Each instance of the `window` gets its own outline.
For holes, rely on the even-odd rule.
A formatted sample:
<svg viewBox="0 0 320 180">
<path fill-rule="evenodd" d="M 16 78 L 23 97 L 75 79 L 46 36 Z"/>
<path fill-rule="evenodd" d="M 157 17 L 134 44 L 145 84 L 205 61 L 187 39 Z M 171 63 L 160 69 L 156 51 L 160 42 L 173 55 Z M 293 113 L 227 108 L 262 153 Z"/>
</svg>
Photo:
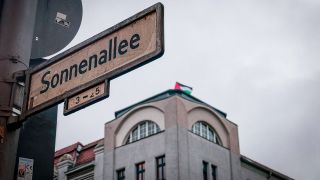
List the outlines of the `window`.
<svg viewBox="0 0 320 180">
<path fill-rule="evenodd" d="M 157 133 L 161 131 L 160 130 L 159 126 L 155 123 L 151 121 L 145 121 L 141 122 L 134 128 L 133 129 L 129 134 L 126 141 L 126 144 L 137 141 L 138 140 L 146 137 Z"/>
<path fill-rule="evenodd" d="M 212 129 L 209 128 L 208 131 L 209 129 L 208 134 L 208 140 L 214 142 L 215 140 L 215 134 Z"/>
<path fill-rule="evenodd" d="M 194 133 L 200 135 L 200 123 L 196 123 L 194 124 L 192 129 Z"/>
<path fill-rule="evenodd" d="M 212 175 L 212 180 L 217 180 L 217 167 L 215 165 L 211 165 Z"/>
<path fill-rule="evenodd" d="M 134 129 L 130 135 L 131 137 L 131 141 L 134 141 L 138 140 L 138 128 L 135 129 L 135 131 Z"/>
<path fill-rule="evenodd" d="M 192 132 L 212 142 L 216 143 L 220 145 L 222 144 L 221 141 L 218 136 L 214 129 L 209 125 L 206 123 L 202 121 L 199 121 L 194 124 L 193 124 L 192 128 Z"/>
<path fill-rule="evenodd" d="M 203 138 L 207 138 L 208 132 L 207 134 L 208 130 L 208 126 L 207 126 L 202 123 L 200 125 L 201 129 L 200 130 L 200 136 L 205 137 Z"/>
<path fill-rule="evenodd" d="M 165 156 L 163 156 L 165 155 L 161 156 L 157 158 L 156 159 L 156 174 L 157 172 L 156 177 L 157 177 L 156 180 L 164 180 L 166 179 L 165 164 Z"/>
<path fill-rule="evenodd" d="M 145 178 L 144 173 L 145 175 L 144 171 L 145 173 L 145 164 L 143 161 L 142 163 L 136 164 L 136 180 L 144 180 Z"/>
<path fill-rule="evenodd" d="M 125 178 L 125 169 L 124 168 L 122 169 L 117 170 L 117 180 L 124 180 Z"/>
<path fill-rule="evenodd" d="M 203 180 L 208 180 L 208 162 L 204 161 L 203 162 Z"/>
</svg>

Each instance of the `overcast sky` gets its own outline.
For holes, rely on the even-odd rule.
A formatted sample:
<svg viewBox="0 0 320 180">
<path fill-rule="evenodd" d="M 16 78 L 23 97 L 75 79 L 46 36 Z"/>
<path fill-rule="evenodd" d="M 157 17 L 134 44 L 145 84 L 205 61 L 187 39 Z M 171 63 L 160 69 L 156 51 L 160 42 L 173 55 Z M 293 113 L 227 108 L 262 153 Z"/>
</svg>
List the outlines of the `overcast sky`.
<svg viewBox="0 0 320 180">
<path fill-rule="evenodd" d="M 165 53 L 161 58 L 111 81 L 109 98 L 78 112 L 68 116 L 62 116 L 62 105 L 59 106 L 56 149 L 62 148 L 78 141 L 86 144 L 104 137 L 104 123 L 114 119 L 114 112 L 154 95 L 174 87 L 176 81 L 190 86 L 194 88 L 192 95 L 227 113 L 228 119 L 239 125 L 240 153 L 296 179 L 307 180 L 318 180 L 320 175 L 320 133 L 319 128 L 320 92 L 320 1 L 314 0 L 231 0 L 227 1 L 217 0 L 201 0 L 197 1 L 185 0 L 162 1 L 165 7 Z M 112 2 L 105 0 L 83 0 L 83 20 L 79 31 L 74 40 L 69 44 L 69 48 L 156 3 L 158 1 L 118 1 Z"/>
</svg>

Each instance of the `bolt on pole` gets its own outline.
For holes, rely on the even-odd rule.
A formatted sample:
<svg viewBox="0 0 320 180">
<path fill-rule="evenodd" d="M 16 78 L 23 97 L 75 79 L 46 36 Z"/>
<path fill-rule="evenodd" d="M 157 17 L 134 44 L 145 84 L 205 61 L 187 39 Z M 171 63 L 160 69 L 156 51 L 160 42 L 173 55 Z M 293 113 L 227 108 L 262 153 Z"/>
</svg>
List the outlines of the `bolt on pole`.
<svg viewBox="0 0 320 180">
<path fill-rule="evenodd" d="M 19 128 L 10 128 L 8 125 L 8 121 L 15 116 L 19 115 L 12 106 L 13 91 L 16 80 L 14 74 L 20 71 L 27 70 L 28 68 L 31 52 L 32 41 L 35 21 L 37 6 L 37 0 L 2 0 L 0 6 L 0 82 L 0 177 L 4 180 L 9 180 L 13 179 L 16 160 L 17 147 L 19 139 Z"/>
</svg>

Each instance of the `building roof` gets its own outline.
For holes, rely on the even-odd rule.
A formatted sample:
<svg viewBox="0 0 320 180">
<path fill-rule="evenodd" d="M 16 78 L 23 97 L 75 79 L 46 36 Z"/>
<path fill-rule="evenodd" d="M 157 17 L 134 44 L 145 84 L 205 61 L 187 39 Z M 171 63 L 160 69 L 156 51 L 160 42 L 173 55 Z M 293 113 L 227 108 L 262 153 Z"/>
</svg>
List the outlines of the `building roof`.
<svg viewBox="0 0 320 180">
<path fill-rule="evenodd" d="M 54 159 L 54 164 L 56 165 L 59 161 L 61 157 L 65 154 L 70 154 L 74 160 L 75 156 L 75 153 L 78 146 L 82 146 L 80 147 L 84 146 L 79 142 L 78 142 L 76 143 L 75 143 L 59 150 L 55 152 Z"/>
<path fill-rule="evenodd" d="M 228 115 L 224 112 L 210 105 L 195 97 L 180 90 L 175 90 L 171 89 L 169 90 L 168 90 L 158 94 L 146 99 L 132 105 L 120 110 L 115 112 L 115 117 L 117 118 L 121 116 L 135 107 L 140 105 L 148 103 L 155 102 L 169 98 L 173 96 L 178 96 L 192 102 L 204 105 L 211 108 L 212 109 L 217 112 L 221 115 L 226 118 L 227 116 Z"/>
<path fill-rule="evenodd" d="M 61 149 L 55 152 L 54 163 L 56 165 L 64 154 L 68 154 L 72 156 L 73 160 L 75 160 L 75 166 L 83 164 L 91 161 L 94 160 L 95 155 L 94 153 L 94 149 L 96 146 L 97 145 L 103 143 L 103 139 L 100 139 L 83 146 L 80 142 L 75 143 L 71 145 Z M 79 148 L 77 151 L 77 147 L 79 146 L 81 147 L 80 151 Z"/>
<path fill-rule="evenodd" d="M 69 153 L 75 150 L 78 146 L 79 145 L 83 146 L 80 142 L 76 142 L 78 143 L 75 143 L 59 150 L 55 152 L 55 157 L 61 156 L 67 153 Z"/>
<path fill-rule="evenodd" d="M 94 160 L 95 155 L 94 153 L 94 149 L 98 143 L 103 142 L 103 139 L 98 139 L 100 140 L 95 141 L 84 146 L 80 152 L 78 157 L 77 160 L 76 165 L 82 164 Z"/>
<path fill-rule="evenodd" d="M 253 160 L 245 156 L 241 155 L 240 159 L 241 161 L 242 162 L 247 164 L 264 172 L 270 175 L 271 176 L 278 177 L 276 178 L 287 180 L 293 180 L 293 178 L 287 176 L 268 167 Z"/>
</svg>

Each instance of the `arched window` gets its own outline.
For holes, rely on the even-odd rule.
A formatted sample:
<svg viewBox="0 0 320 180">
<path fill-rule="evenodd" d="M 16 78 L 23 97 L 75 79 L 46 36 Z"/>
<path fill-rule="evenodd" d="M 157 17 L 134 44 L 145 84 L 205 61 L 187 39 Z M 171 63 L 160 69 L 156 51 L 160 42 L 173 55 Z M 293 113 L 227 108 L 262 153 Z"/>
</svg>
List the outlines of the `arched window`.
<svg viewBox="0 0 320 180">
<path fill-rule="evenodd" d="M 193 124 L 192 128 L 192 132 L 212 142 L 216 143 L 220 145 L 222 144 L 221 141 L 218 136 L 214 129 L 209 125 L 206 123 L 202 121 L 199 121 L 194 124 Z"/>
<path fill-rule="evenodd" d="M 133 142 L 151 135 L 160 132 L 160 130 L 159 126 L 155 123 L 151 121 L 147 120 L 147 121 L 140 122 L 140 123 L 133 128 L 133 129 L 128 135 L 126 142 L 126 144 Z"/>
</svg>

